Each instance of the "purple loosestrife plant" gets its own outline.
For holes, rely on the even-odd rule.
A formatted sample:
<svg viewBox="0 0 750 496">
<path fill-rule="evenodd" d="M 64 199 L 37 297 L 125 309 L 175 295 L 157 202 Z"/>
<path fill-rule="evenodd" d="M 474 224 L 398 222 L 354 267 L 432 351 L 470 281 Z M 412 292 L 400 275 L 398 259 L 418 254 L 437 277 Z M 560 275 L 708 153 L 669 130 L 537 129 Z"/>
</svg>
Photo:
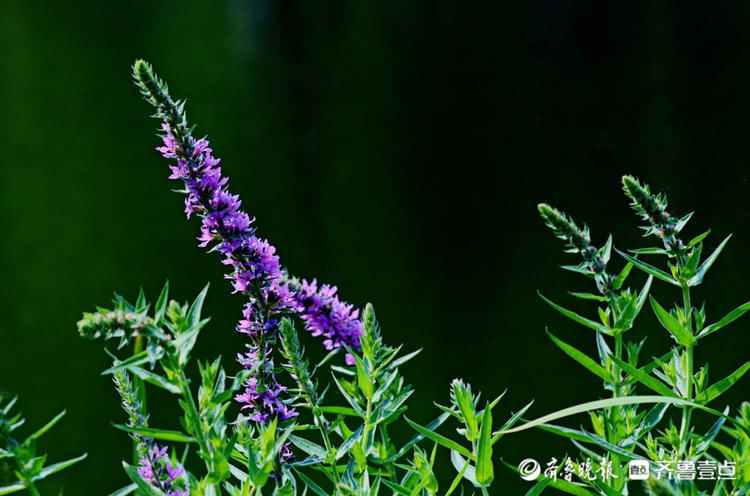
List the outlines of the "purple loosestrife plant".
<svg viewBox="0 0 750 496">
<path fill-rule="evenodd" d="M 137 85 L 160 119 L 163 145 L 157 149 L 170 161 L 171 179 L 183 182 L 186 214 L 202 219 L 198 246 L 220 253 L 234 292 L 247 297 L 236 330 L 248 337 L 247 349 L 236 357 L 242 367 L 234 377 L 227 374 L 219 360 L 198 363 L 198 381 L 192 382 L 187 371 L 197 337 L 208 321 L 200 316 L 207 288 L 190 304 L 169 300 L 167 284 L 152 307 L 142 291 L 133 305 L 118 295 L 112 307 L 85 314 L 77 326 L 82 337 L 118 343 L 110 369 L 128 421 L 115 426 L 133 438 L 133 460 L 123 466 L 132 483 L 111 495 L 164 496 L 292 496 L 299 495 L 340 496 L 497 494 L 497 480 L 522 468 L 499 472 L 497 445 L 505 436 L 536 427 L 574 441 L 572 453 L 540 475 L 526 494 L 536 496 L 548 491 L 579 496 L 632 496 L 638 485 L 628 479 L 624 464 L 636 460 L 654 469 L 658 463 L 719 463 L 734 476 L 705 488 L 693 479 L 649 479 L 645 484 L 649 494 L 676 496 L 747 496 L 750 492 L 750 406 L 744 404 L 734 416 L 708 405 L 739 381 L 750 368 L 750 361 L 722 380 L 709 384 L 707 364 L 696 371 L 694 349 L 699 342 L 750 311 L 750 301 L 708 326 L 704 308 L 692 307 L 690 289 L 700 284 L 728 240 L 701 262 L 705 233 L 685 242 L 678 236 L 691 216 L 677 218 L 666 212 L 666 199 L 628 175 L 622 182 L 635 210 L 649 223 L 645 234 L 659 237 L 664 246 L 622 252 L 614 248 L 611 235 L 600 248 L 593 245 L 588 227 L 579 227 L 571 217 L 546 204 L 539 205 L 539 214 L 580 263 L 563 267 L 592 279 L 596 291 L 571 294 L 596 306 L 597 318 L 587 318 L 541 296 L 555 311 L 595 333 L 595 358 L 548 332 L 556 346 L 600 380 L 608 396 L 528 421 L 529 402 L 500 424 L 495 413 L 503 395 L 486 402 L 465 380 L 452 381 L 448 402 L 433 421 L 420 424 L 404 416 L 413 391 L 399 368 L 417 355 L 386 345 L 371 304 L 360 311 L 339 299 L 336 287 L 291 276 L 280 264 L 275 247 L 257 234 L 253 218 L 243 211 L 206 139 L 194 137 L 185 117 L 184 102 L 174 101 L 148 64 L 139 60 L 133 67 Z M 660 324 L 674 337 L 675 347 L 644 364 L 639 364 L 645 340 L 628 341 L 647 299 Z M 178 425 L 164 428 L 151 426 L 145 389 L 156 387 L 176 396 L 183 413 Z M 648 295 L 653 280 L 681 288 L 683 302 L 668 311 Z M 301 340 L 320 339 L 329 353 L 318 364 L 311 364 Z M 589 414 L 591 429 L 562 426 L 552 423 L 576 414 Z M 624 286 L 634 267 L 648 274 L 639 291 Z M 708 432 L 699 432 L 693 421 L 695 412 L 708 415 L 713 423 Z M 667 255 L 667 271 L 638 258 L 649 255 Z M 620 272 L 610 272 L 613 250 L 626 260 Z M 179 462 L 166 447 L 165 443 L 187 446 Z M 23 473 L 19 488 L 32 490 L 34 478 Z M 442 468 L 437 452 L 445 450 L 453 468 Z M 411 438 L 398 439 L 406 425 L 414 430 Z M 0 422 L 0 434 L 7 431 L 13 420 Z M 437 432 L 452 421 L 455 429 L 444 434 Z M 238 410 L 234 422 L 227 421 L 232 409 Z M 593 471 L 603 474 L 601 478 L 586 478 Z M 295 319 L 307 332 L 297 333 Z M 447 487 L 439 478 L 451 475 Z M 678 428 L 671 413 L 680 414 Z M 341 365 L 331 359 L 344 355 Z M 2 447 L 0 459 L 11 452 Z M 27 455 L 23 463 L 37 463 Z"/>
<path fill-rule="evenodd" d="M 273 416 L 285 422 L 298 414 L 293 408 L 288 408 L 283 400 L 285 389 L 276 380 L 273 364 L 274 345 L 280 320 L 284 315 L 299 314 L 306 322 L 306 328 L 316 335 L 324 336 L 326 348 L 333 349 L 344 345 L 356 347 L 360 330 L 357 311 L 352 311 L 352 306 L 341 303 L 336 295 L 336 288 L 325 285 L 318 291 L 315 283 L 290 284 L 276 254 L 276 248 L 266 240 L 257 236 L 253 219 L 241 209 L 241 201 L 228 190 L 228 178 L 222 175 L 220 160 L 213 156 L 208 140 L 194 138 L 188 126 L 183 102 L 173 101 L 166 86 L 154 73 L 150 65 L 143 61 L 134 63 L 134 78 L 144 97 L 156 110 L 155 117 L 161 120 L 163 146 L 156 148 L 164 157 L 175 161 L 170 179 L 183 181 L 185 188 L 185 211 L 188 217 L 196 212 L 202 219 L 199 247 L 209 247 L 224 256 L 222 262 L 233 270 L 224 277 L 230 280 L 235 291 L 245 294 L 249 300 L 243 310 L 243 317 L 236 329 L 250 338 L 249 351 L 239 356 L 240 363 L 256 373 L 247 381 L 245 392 L 237 396 L 237 400 L 244 403 L 252 420 L 265 423 Z"/>
</svg>

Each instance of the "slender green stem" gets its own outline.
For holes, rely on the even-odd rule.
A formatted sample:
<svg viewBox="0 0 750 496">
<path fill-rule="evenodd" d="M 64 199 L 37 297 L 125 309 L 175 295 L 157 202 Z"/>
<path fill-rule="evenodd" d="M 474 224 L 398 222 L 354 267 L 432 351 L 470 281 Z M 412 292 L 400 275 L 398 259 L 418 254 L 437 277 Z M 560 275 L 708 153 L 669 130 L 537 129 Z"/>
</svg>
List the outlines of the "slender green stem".
<svg viewBox="0 0 750 496">
<path fill-rule="evenodd" d="M 688 401 L 692 400 L 693 394 L 694 356 L 693 345 L 686 347 L 687 358 L 686 369 L 686 389 L 685 394 Z M 689 436 L 692 407 L 684 406 L 680 431 L 680 445 L 678 449 L 678 458 L 682 455 L 687 444 L 686 436 Z M 683 285 L 682 289 L 683 297 L 684 312 L 688 332 L 693 335 L 692 324 L 692 311 L 690 294 L 690 290 L 687 285 Z"/>
<path fill-rule="evenodd" d="M 198 440 L 199 446 L 209 454 L 212 449 L 211 443 L 207 442 L 201 421 L 198 409 L 189 386 L 189 381 L 186 376 L 184 370 L 180 369 L 177 374 L 181 385 L 183 399 L 188 411 L 187 412 L 193 432 L 190 433 Z M 215 496 L 221 495 L 220 482 L 209 484 L 213 487 Z M 212 469 L 208 460 L 205 460 L 206 469 L 211 473 Z"/>
<path fill-rule="evenodd" d="M 27 487 L 32 495 L 33 496 L 40 496 L 40 494 L 38 490 L 33 482 L 29 482 L 28 486 Z"/>
<path fill-rule="evenodd" d="M 133 380 L 134 386 L 137 392 L 137 396 L 139 403 L 140 412 L 143 418 L 147 418 L 147 394 L 144 381 L 133 373 Z M 136 355 L 143 350 L 143 336 L 139 333 L 135 338 L 133 355 Z M 133 440 L 133 462 L 136 466 L 140 460 L 139 444 L 138 441 Z"/>
</svg>

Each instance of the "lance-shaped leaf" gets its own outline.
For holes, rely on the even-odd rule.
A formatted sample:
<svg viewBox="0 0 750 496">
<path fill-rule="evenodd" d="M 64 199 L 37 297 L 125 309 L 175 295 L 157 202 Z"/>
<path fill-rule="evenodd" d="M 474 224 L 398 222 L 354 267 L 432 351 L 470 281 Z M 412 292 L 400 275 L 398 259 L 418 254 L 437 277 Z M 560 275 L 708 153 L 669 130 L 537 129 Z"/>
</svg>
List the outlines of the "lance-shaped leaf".
<svg viewBox="0 0 750 496">
<path fill-rule="evenodd" d="M 719 321 L 708 326 L 699 333 L 697 337 L 699 339 L 707 336 L 715 332 L 736 320 L 746 313 L 750 308 L 750 302 L 746 302 L 733 310 L 720 320 Z"/>
<path fill-rule="evenodd" d="M 338 449 L 336 453 L 336 458 L 337 460 L 341 458 L 349 452 L 356 442 L 358 442 L 361 437 L 363 430 L 363 426 L 361 426 L 345 440 Z"/>
<path fill-rule="evenodd" d="M 477 447 L 476 479 L 479 484 L 483 486 L 488 486 L 494 479 L 494 470 L 492 460 L 492 418 L 491 409 L 488 403 L 482 416 L 479 441 Z"/>
<path fill-rule="evenodd" d="M 86 453 L 78 457 L 67 460 L 50 465 L 44 468 L 33 480 L 35 481 L 44 479 L 52 475 L 68 468 L 82 461 L 87 458 L 87 453 Z"/>
<path fill-rule="evenodd" d="M 159 327 L 163 324 L 163 319 L 166 312 L 167 305 L 168 301 L 169 283 L 167 280 L 159 296 L 155 305 L 155 310 L 154 321 L 156 326 Z"/>
<path fill-rule="evenodd" d="M 608 371 L 594 360 L 584 353 L 556 337 L 547 329 L 547 334 L 554 343 L 569 356 L 575 360 L 588 370 L 606 382 L 612 382 L 612 378 Z"/>
<path fill-rule="evenodd" d="M 719 411 L 694 402 L 675 397 L 657 396 L 652 396 L 631 396 L 611 398 L 603 400 L 599 400 L 583 403 L 554 412 L 514 428 L 505 431 L 505 434 L 515 433 L 531 429 L 556 420 L 578 414 L 617 406 L 641 404 L 656 404 L 660 403 L 671 404 L 682 406 L 690 406 L 704 411 L 718 417 L 724 418 L 739 428 L 746 432 L 750 433 L 750 429 L 746 427 L 738 420 L 726 415 Z"/>
<path fill-rule="evenodd" d="M 548 304 L 553 308 L 565 316 L 582 325 L 607 335 L 611 335 L 611 331 L 609 328 L 602 324 L 579 315 L 558 305 L 547 298 L 538 291 L 538 295 Z"/>
<path fill-rule="evenodd" d="M 418 443 L 425 438 L 424 434 L 417 434 L 411 439 L 394 455 L 386 459 L 385 463 L 390 463 L 396 461 L 409 451 L 413 445 Z M 433 431 L 448 419 L 450 415 L 449 413 L 444 413 L 422 428 Z"/>
<path fill-rule="evenodd" d="M 638 381 L 661 395 L 669 397 L 679 397 L 669 387 L 656 378 L 624 361 L 612 355 L 609 357 L 622 369 Z"/>
<path fill-rule="evenodd" d="M 699 403 L 706 404 L 712 401 L 729 389 L 743 377 L 750 369 L 750 362 L 747 362 L 730 375 L 714 384 L 696 397 L 695 401 Z"/>
<path fill-rule="evenodd" d="M 4 486 L 0 486 L 0 495 L 5 495 L 21 491 L 27 488 L 24 483 L 20 482 Z"/>
<path fill-rule="evenodd" d="M 505 430 L 509 429 L 519 421 L 527 410 L 531 407 L 534 401 L 532 400 L 520 410 L 511 416 L 501 428 L 493 435 L 492 442 L 493 446 L 501 438 Z"/>
<path fill-rule="evenodd" d="M 31 439 L 37 439 L 47 432 L 60 420 L 65 416 L 67 410 L 64 410 L 56 416 L 45 425 L 30 436 Z"/>
<path fill-rule="evenodd" d="M 418 432 L 423 436 L 431 440 L 448 449 L 453 450 L 467 457 L 472 456 L 469 450 L 458 443 L 446 437 L 418 424 L 407 418 L 404 419 Z"/>
<path fill-rule="evenodd" d="M 698 269 L 696 274 L 688 280 L 688 286 L 696 286 L 700 284 L 703 280 L 707 272 L 716 260 L 726 244 L 732 235 L 731 234 L 726 237 L 708 258 L 701 265 Z"/>
<path fill-rule="evenodd" d="M 311 441 L 301 437 L 294 435 L 290 435 L 289 439 L 295 446 L 303 451 L 309 455 L 320 458 L 325 459 L 327 455 L 327 452 L 325 448 Z"/>
<path fill-rule="evenodd" d="M 156 439 L 175 442 L 192 443 L 196 442 L 196 439 L 186 434 L 179 431 L 170 430 L 145 427 L 132 427 L 127 425 L 117 424 L 113 424 L 114 427 L 125 432 L 138 434 Z"/>
<path fill-rule="evenodd" d="M 616 277 L 613 282 L 613 288 L 618 291 L 623 285 L 625 281 L 630 273 L 632 269 L 633 265 L 631 262 L 628 262 Z"/>
<path fill-rule="evenodd" d="M 673 316 L 668 312 L 652 297 L 649 298 L 653 309 L 658 319 L 664 328 L 670 332 L 675 338 L 678 343 L 686 347 L 692 347 L 696 342 L 695 337 Z"/>
<path fill-rule="evenodd" d="M 651 265 L 641 261 L 619 250 L 615 249 L 620 255 L 635 266 L 648 274 L 653 276 L 658 279 L 676 286 L 680 286 L 680 283 L 676 280 L 668 273 Z"/>
<path fill-rule="evenodd" d="M 704 239 L 710 234 L 711 230 L 709 228 L 709 230 L 697 236 L 688 242 L 687 247 L 690 248 L 700 242 Z"/>
</svg>

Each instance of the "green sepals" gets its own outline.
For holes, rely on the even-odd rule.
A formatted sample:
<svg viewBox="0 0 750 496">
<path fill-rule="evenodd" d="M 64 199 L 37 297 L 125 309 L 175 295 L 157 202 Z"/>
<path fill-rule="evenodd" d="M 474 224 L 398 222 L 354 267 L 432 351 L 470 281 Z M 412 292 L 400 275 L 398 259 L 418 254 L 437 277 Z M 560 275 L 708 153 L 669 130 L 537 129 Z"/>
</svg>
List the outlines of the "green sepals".
<svg viewBox="0 0 750 496">
<path fill-rule="evenodd" d="M 472 393 L 470 385 L 466 384 L 461 379 L 454 379 L 451 385 L 451 403 L 455 410 L 460 413 L 461 420 L 465 427 L 465 436 L 468 441 L 473 442 L 479 438 L 479 429 L 476 414 L 476 404 L 478 400 Z"/>
</svg>

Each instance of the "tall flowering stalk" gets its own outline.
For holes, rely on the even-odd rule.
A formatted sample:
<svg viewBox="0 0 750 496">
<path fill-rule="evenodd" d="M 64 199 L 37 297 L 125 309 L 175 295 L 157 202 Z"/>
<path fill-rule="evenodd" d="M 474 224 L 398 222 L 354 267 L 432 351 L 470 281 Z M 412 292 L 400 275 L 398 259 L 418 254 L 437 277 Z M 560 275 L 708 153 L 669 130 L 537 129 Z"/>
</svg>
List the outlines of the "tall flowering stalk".
<svg viewBox="0 0 750 496">
<path fill-rule="evenodd" d="M 357 311 L 339 301 L 335 288 L 323 286 L 319 292 L 314 283 L 293 284 L 280 264 L 275 246 L 257 235 L 251 217 L 242 210 L 240 198 L 227 190 L 228 178 L 222 175 L 219 159 L 213 156 L 208 140 L 194 138 L 186 118 L 184 103 L 171 99 L 166 85 L 154 73 L 150 65 L 140 59 L 134 65 L 134 78 L 144 97 L 156 110 L 155 117 L 161 120 L 163 146 L 156 148 L 166 158 L 172 160 L 170 179 L 184 181 L 185 211 L 188 217 L 195 213 L 202 218 L 201 234 L 198 238 L 200 247 L 209 247 L 223 256 L 222 263 L 232 269 L 225 277 L 230 280 L 234 290 L 249 297 L 236 330 L 249 336 L 248 351 L 238 357 L 240 363 L 255 373 L 245 382 L 245 391 L 236 397 L 244 406 L 253 421 L 265 423 L 274 417 L 282 421 L 294 418 L 297 414 L 284 397 L 285 388 L 276 380 L 272 356 L 281 318 L 286 315 L 300 314 L 313 334 L 324 336 L 326 348 L 332 349 L 344 345 L 358 347 L 358 336 L 361 331 Z"/>
</svg>

